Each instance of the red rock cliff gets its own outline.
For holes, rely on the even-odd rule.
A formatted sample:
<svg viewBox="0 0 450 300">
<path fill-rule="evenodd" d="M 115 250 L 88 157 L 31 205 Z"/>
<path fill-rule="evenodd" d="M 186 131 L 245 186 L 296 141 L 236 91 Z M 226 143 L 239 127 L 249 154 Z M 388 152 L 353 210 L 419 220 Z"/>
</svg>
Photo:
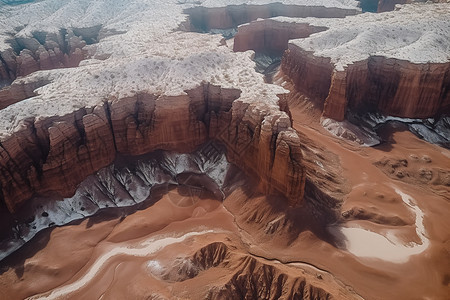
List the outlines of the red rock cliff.
<svg viewBox="0 0 450 300">
<path fill-rule="evenodd" d="M 346 9 L 315 6 L 287 5 L 279 3 L 273 3 L 265 5 L 229 5 L 225 7 L 217 8 L 196 7 L 185 10 L 189 17 L 190 30 L 199 31 L 208 31 L 211 29 L 225 29 L 234 28 L 241 24 L 245 24 L 260 18 L 265 19 L 278 16 L 295 17 L 341 18 L 359 13 L 357 9 Z"/>
<path fill-rule="evenodd" d="M 0 83 L 3 81 L 11 82 L 18 77 L 27 75 L 39 70 L 46 70 L 65 67 L 74 67 L 79 65 L 80 61 L 87 57 L 87 51 L 83 49 L 89 41 L 90 44 L 97 40 L 101 26 L 94 26 L 96 27 L 77 29 L 74 28 L 69 30 L 61 29 L 60 31 L 52 33 L 40 32 L 33 32 L 31 37 L 16 37 L 10 40 L 11 48 L 0 52 Z"/>
<path fill-rule="evenodd" d="M 387 115 L 410 118 L 428 118 L 450 113 L 450 63 L 438 63 L 416 64 L 406 61 L 395 59 L 375 56 L 363 61 L 357 62 L 348 66 L 342 71 L 336 71 L 328 59 L 316 57 L 294 45 L 289 45 L 289 49 L 284 55 L 282 63 L 282 70 L 292 81 L 298 90 L 316 98 L 324 105 L 323 115 L 340 121 L 345 118 L 346 109 L 361 113 L 369 111 L 378 111 Z"/>
<path fill-rule="evenodd" d="M 307 37 L 314 33 L 322 31 L 326 29 L 325 27 L 318 27 L 303 23 L 284 23 L 268 19 L 269 20 L 258 21 L 245 25 L 240 26 L 234 40 L 234 46 L 233 50 L 236 52 L 241 52 L 249 50 L 253 50 L 257 52 L 282 53 L 286 50 L 290 39 L 303 38 Z"/>
<path fill-rule="evenodd" d="M 221 141 L 227 148 L 229 160 L 241 166 L 244 171 L 261 179 L 261 188 L 266 192 L 276 192 L 284 194 L 291 205 L 300 203 L 303 197 L 304 181 L 304 170 L 301 164 L 302 157 L 299 146 L 300 141 L 294 130 L 290 126 L 290 119 L 281 111 L 275 112 L 269 109 L 265 111 L 236 99 L 241 95 L 239 90 L 223 89 L 219 87 L 206 84 L 187 92 L 187 95 L 173 97 L 142 94 L 122 99 L 110 99 L 102 104 L 92 108 L 83 108 L 66 116 L 43 119 L 33 119 L 25 120 L 22 127 L 0 143 L 0 198 L 13 213 L 34 194 L 47 195 L 54 193 L 64 196 L 70 196 L 78 184 L 90 174 L 112 162 L 117 153 L 137 155 L 159 149 L 189 152 L 211 138 Z"/>
</svg>

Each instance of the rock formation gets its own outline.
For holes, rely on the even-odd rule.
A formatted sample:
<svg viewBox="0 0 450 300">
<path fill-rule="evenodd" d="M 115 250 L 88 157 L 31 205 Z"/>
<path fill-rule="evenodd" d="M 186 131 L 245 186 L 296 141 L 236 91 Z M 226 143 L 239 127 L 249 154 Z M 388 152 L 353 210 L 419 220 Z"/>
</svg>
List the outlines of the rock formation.
<svg viewBox="0 0 450 300">
<path fill-rule="evenodd" d="M 449 278 L 446 266 L 449 186 L 448 151 L 420 140 L 402 127 L 388 127 L 399 117 L 380 117 L 378 113 L 425 118 L 449 113 L 449 6 L 410 4 L 382 14 L 360 14 L 357 0 L 285 0 L 269 5 L 270 0 L 246 1 L 203 1 L 117 0 L 78 1 L 43 0 L 16 6 L 2 6 L 0 14 L 0 298 L 16 299 L 57 298 L 141 298 L 346 299 L 377 298 L 390 299 L 422 297 L 433 299 L 445 298 Z M 448 117 L 424 120 L 411 119 L 409 126 L 421 134 L 432 128 L 443 132 L 441 145 L 448 145 Z M 345 128 L 325 116 L 340 120 L 353 118 L 363 124 L 382 124 L 377 132 L 384 143 L 372 148 L 372 134 L 352 123 Z M 259 54 L 273 70 L 284 51 L 283 63 L 274 84 L 257 71 Z M 324 124 L 346 138 L 363 143 L 355 144 L 329 135 Z M 234 39 L 225 39 L 213 33 L 238 32 Z"/>
<path fill-rule="evenodd" d="M 280 3 L 272 3 L 265 5 L 229 5 L 225 7 L 195 7 L 184 10 L 189 16 L 189 23 L 184 25 L 189 29 L 201 32 L 207 32 L 213 29 L 225 29 L 234 28 L 242 24 L 248 23 L 259 18 L 265 19 L 278 16 L 295 17 L 339 18 L 342 18 L 346 16 L 358 14 L 359 10 L 355 8 L 354 9 L 328 6 L 321 6 L 319 3 L 313 6 L 300 4 L 296 5 L 288 5 Z"/>
<path fill-rule="evenodd" d="M 251 174 L 260 178 L 263 190 L 269 193 L 277 191 L 286 196 L 291 205 L 300 204 L 303 197 L 305 177 L 301 161 L 302 157 L 299 138 L 290 126 L 290 119 L 283 111 L 277 114 L 261 111 L 238 100 L 240 90 L 221 89 L 220 87 L 207 84 L 189 92 L 184 96 L 163 96 L 144 94 L 122 99 L 112 99 L 90 109 L 84 108 L 63 117 L 59 117 L 25 121 L 22 128 L 1 143 L 0 168 L 1 198 L 11 212 L 15 212 L 27 199 L 36 194 L 41 195 L 55 192 L 64 197 L 71 196 L 76 186 L 87 176 L 112 162 L 117 154 L 139 155 L 159 149 L 190 152 L 209 139 L 216 139 L 224 144 L 227 148 L 229 159 Z"/>
<path fill-rule="evenodd" d="M 182 282 L 225 267 L 232 270 L 226 274 L 223 284 L 214 283 L 212 287 L 205 297 L 209 299 L 229 299 L 233 298 L 246 299 L 316 299 L 335 299 L 329 289 L 334 289 L 337 284 L 333 282 L 327 286 L 320 280 L 308 274 L 291 274 L 283 267 L 250 255 L 244 255 L 234 250 L 234 246 L 221 242 L 215 242 L 204 246 L 188 257 L 176 259 L 173 264 L 159 274 L 155 271 L 155 275 L 167 282 Z M 342 295 L 343 299 L 352 299 L 347 295 Z"/>
<path fill-rule="evenodd" d="M 36 96 L 35 90 L 49 82 L 50 81 L 44 80 L 40 80 L 29 83 L 23 80 L 18 79 L 12 84 L 0 90 L 0 110 L 12 104 L 26 99 L 31 97 Z"/>
<path fill-rule="evenodd" d="M 304 38 L 309 36 L 314 33 L 326 30 L 326 27 L 315 27 L 305 23 L 294 23 L 290 24 L 278 22 L 268 19 L 239 26 L 238 31 L 234 38 L 233 50 L 237 52 L 252 50 L 256 52 L 261 52 L 280 55 L 287 49 L 289 40 L 299 38 Z"/>
<path fill-rule="evenodd" d="M 95 26 L 91 28 L 83 28 L 61 29 L 59 31 L 50 33 L 39 31 L 33 32 L 29 35 L 22 34 L 18 34 L 13 38 L 7 41 L 12 47 L 0 52 L 0 82 L 11 82 L 18 77 L 25 76 L 39 70 L 49 70 L 57 68 L 72 67 L 78 66 L 81 60 L 85 59 L 88 55 L 87 50 L 83 49 L 87 44 L 91 44 L 97 42 L 101 26 Z"/>
<path fill-rule="evenodd" d="M 298 90 L 305 91 L 313 97 L 320 99 L 324 106 L 323 115 L 340 121 L 344 120 L 347 109 L 357 113 L 380 112 L 384 114 L 407 118 L 424 118 L 437 117 L 450 113 L 450 63 L 436 64 L 415 64 L 407 61 L 374 56 L 365 61 L 357 62 L 348 66 L 342 71 L 333 70 L 333 66 L 327 58 L 316 57 L 291 44 L 282 61 L 282 70 L 293 82 Z"/>
<path fill-rule="evenodd" d="M 73 221 L 93 216 L 103 209 L 111 207 L 132 210 L 153 200 L 159 189 L 169 194 L 174 187 L 186 190 L 191 202 L 196 198 L 213 197 L 218 200 L 222 200 L 245 181 L 246 176 L 233 165 L 228 162 L 224 153 L 225 149 L 218 144 L 210 141 L 194 152 L 186 154 L 164 151 L 157 151 L 146 155 L 136 156 L 127 156 L 119 155 L 113 164 L 107 166 L 84 179 L 76 188 L 75 194 L 65 198 L 55 195 L 51 197 L 33 197 L 26 202 L 15 215 L 15 223 L 2 226 L 0 237 L 0 260 L 5 258 L 25 243 L 31 240 L 37 233 L 50 227 L 66 225 Z M 8 217 L 5 213 L 3 221 L 8 221 Z M 174 201 L 176 205 L 188 205 Z"/>
<path fill-rule="evenodd" d="M 372 27 L 379 21 L 373 20 L 365 24 L 369 33 L 358 33 L 357 22 L 358 16 L 348 18 L 347 22 L 337 21 L 336 25 L 329 24 L 330 29 L 303 40 L 295 40 L 284 54 L 281 69 L 298 90 L 317 100 L 321 108 L 323 105 L 323 116 L 340 121 L 344 120 L 347 109 L 355 113 L 378 112 L 383 114 L 407 118 L 432 118 L 450 114 L 450 65 L 446 54 L 440 50 L 449 39 L 444 36 L 448 28 L 448 21 L 429 11 L 430 16 L 435 18 L 436 27 L 424 28 L 411 28 L 404 24 L 397 28 L 393 29 L 394 33 L 387 33 L 385 42 L 371 39 L 372 34 L 386 34 L 381 27 Z M 327 43 L 326 39 L 335 39 L 343 23 L 353 28 L 346 35 L 342 32 L 342 41 L 338 39 Z M 439 54 L 432 60 L 424 53 L 424 47 L 431 47 Z M 400 11 L 419 13 L 421 5 L 403 7 Z M 389 53 L 394 45 L 404 48 L 397 53 Z M 355 54 L 348 51 L 356 46 L 359 47 Z M 448 12 L 448 6 L 443 5 L 438 8 Z M 426 45 L 420 40 L 428 40 L 433 46 Z M 325 24 L 315 20 L 311 25 Z M 401 37 L 402 30 L 406 31 L 405 36 Z M 367 46 L 372 43 L 373 49 Z M 335 47 L 336 51 L 331 51 Z"/>
</svg>

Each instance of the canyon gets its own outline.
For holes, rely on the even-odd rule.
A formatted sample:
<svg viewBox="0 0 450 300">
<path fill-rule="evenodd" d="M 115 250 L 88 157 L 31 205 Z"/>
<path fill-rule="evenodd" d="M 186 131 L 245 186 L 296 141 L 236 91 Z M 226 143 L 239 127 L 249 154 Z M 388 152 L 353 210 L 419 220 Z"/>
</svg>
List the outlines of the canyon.
<svg viewBox="0 0 450 300">
<path fill-rule="evenodd" d="M 371 2 L 347 0 L 321 1 L 174 1 L 141 0 L 130 3 L 119 1 L 69 1 L 46 0 L 4 4 L 0 9 L 0 299 L 109 299 L 122 298 L 185 299 L 445 299 L 449 289 L 449 260 L 450 124 L 449 3 L 417 3 Z M 365 13 L 367 5 L 374 6 L 379 13 Z"/>
</svg>

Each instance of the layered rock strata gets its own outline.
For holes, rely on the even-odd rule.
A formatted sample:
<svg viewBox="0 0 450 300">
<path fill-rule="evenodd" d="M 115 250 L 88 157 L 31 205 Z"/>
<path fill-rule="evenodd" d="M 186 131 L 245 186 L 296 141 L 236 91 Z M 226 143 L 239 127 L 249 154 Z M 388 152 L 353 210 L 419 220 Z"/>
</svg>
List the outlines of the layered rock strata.
<svg viewBox="0 0 450 300">
<path fill-rule="evenodd" d="M 265 5 L 249 5 L 245 4 L 239 5 L 229 5 L 225 7 L 195 7 L 184 10 L 189 16 L 189 23 L 186 27 L 192 31 L 207 32 L 213 29 L 223 29 L 234 28 L 239 25 L 251 22 L 259 18 L 265 19 L 278 16 L 293 17 L 306 17 L 329 18 L 342 18 L 346 16 L 358 14 L 360 11 L 357 9 L 317 6 L 295 5 L 288 5 L 280 3 L 272 3 Z"/>
<path fill-rule="evenodd" d="M 26 80 L 17 79 L 14 83 L 0 90 L 0 110 L 10 105 L 23 100 L 31 97 L 36 96 L 35 90 L 40 87 L 50 82 L 44 79 L 31 82 L 27 82 Z"/>
<path fill-rule="evenodd" d="M 80 61 L 86 58 L 88 54 L 87 50 L 83 49 L 87 44 L 97 43 L 101 25 L 88 28 L 80 28 L 62 29 L 54 32 L 34 31 L 30 35 L 24 34 L 17 34 L 8 40 L 10 47 L 0 52 L 0 82 L 11 82 L 18 77 L 25 76 L 39 70 L 47 70 L 65 67 L 75 67 L 79 65 Z"/>
<path fill-rule="evenodd" d="M 280 55 L 288 48 L 288 42 L 290 39 L 303 38 L 307 37 L 314 33 L 326 30 L 326 27 L 317 27 L 301 23 L 289 24 L 277 22 L 273 20 L 268 19 L 262 21 L 254 22 L 244 25 L 239 26 L 238 31 L 234 38 L 233 50 L 236 52 L 240 52 L 249 50 L 253 50 L 256 52 L 261 52 Z"/>
<path fill-rule="evenodd" d="M 342 70 L 335 70 L 329 59 L 315 56 L 294 45 L 289 45 L 289 49 L 285 54 L 282 61 L 282 70 L 292 81 L 298 90 L 303 91 L 318 99 L 323 105 L 323 116 L 340 121 L 344 120 L 347 109 L 357 113 L 380 112 L 384 114 L 406 118 L 422 118 L 437 117 L 450 113 L 450 63 L 432 64 L 417 64 L 402 60 L 377 56 L 373 56 L 366 60 L 353 63 Z"/>
<path fill-rule="evenodd" d="M 261 189 L 268 193 L 279 192 L 287 197 L 291 206 L 302 202 L 304 186 L 304 172 L 301 162 L 300 140 L 291 126 L 290 118 L 284 112 L 262 111 L 255 106 L 237 100 L 240 90 L 226 89 L 206 84 L 179 96 L 161 96 L 150 94 L 139 94 L 132 97 L 117 99 L 110 98 L 102 104 L 91 108 L 83 108 L 62 117 L 32 118 L 24 121 L 22 127 L 12 135 L 2 141 L 0 147 L 0 170 L 1 198 L 11 212 L 17 211 L 21 205 L 34 195 L 42 195 L 54 193 L 64 197 L 71 196 L 78 184 L 89 175 L 112 162 L 117 154 L 139 155 L 159 149 L 189 152 L 209 139 L 216 139 L 226 146 L 229 160 L 241 166 L 243 170 L 261 179 Z"/>
<path fill-rule="evenodd" d="M 450 65 L 448 53 L 445 49 L 449 44 L 448 33 L 449 23 L 447 18 L 450 13 L 448 5 L 440 4 L 412 4 L 401 7 L 396 11 L 378 15 L 370 14 L 352 16 L 343 20 L 299 19 L 276 18 L 273 20 L 295 27 L 299 23 L 308 23 L 314 26 L 324 26 L 329 29 L 306 38 L 292 40 L 283 58 L 281 67 L 282 71 L 295 86 L 297 90 L 316 100 L 323 109 L 323 116 L 340 121 L 344 120 L 347 109 L 355 113 L 375 112 L 403 118 L 436 118 L 450 113 Z M 423 14 L 430 18 L 431 23 L 416 24 L 411 22 L 406 15 Z"/>
<path fill-rule="evenodd" d="M 160 190 L 164 193 L 171 193 L 171 187 L 176 185 L 188 195 L 190 201 L 194 201 L 195 196 L 199 198 L 208 196 L 221 200 L 232 192 L 239 185 L 239 181 L 245 176 L 226 160 L 223 147 L 213 142 L 209 142 L 192 153 L 184 154 L 158 151 L 147 155 L 135 157 L 121 156 L 116 159 L 113 164 L 101 169 L 94 174 L 89 176 L 80 183 L 72 197 L 64 198 L 56 197 L 35 197 L 29 200 L 15 216 L 15 224 L 1 227 L 0 240 L 0 261 L 31 239 L 40 231 L 50 227 L 65 225 L 75 220 L 86 218 L 110 207 L 132 210 L 140 204 L 145 205 L 153 200 Z M 174 203 L 183 207 L 184 203 Z"/>
</svg>

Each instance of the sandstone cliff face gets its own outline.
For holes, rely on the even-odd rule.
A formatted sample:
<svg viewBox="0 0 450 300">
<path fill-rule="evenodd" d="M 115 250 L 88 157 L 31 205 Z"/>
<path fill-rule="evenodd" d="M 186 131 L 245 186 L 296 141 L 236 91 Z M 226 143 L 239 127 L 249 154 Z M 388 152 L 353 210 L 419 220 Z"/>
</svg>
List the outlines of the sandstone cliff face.
<svg viewBox="0 0 450 300">
<path fill-rule="evenodd" d="M 0 110 L 12 104 L 34 96 L 35 96 L 34 90 L 45 85 L 50 81 L 46 80 L 40 80 L 29 82 L 22 80 L 17 79 L 13 84 L 0 90 Z"/>
<path fill-rule="evenodd" d="M 42 195 L 56 193 L 61 196 L 70 196 L 81 181 L 89 175 L 112 162 L 117 153 L 137 155 L 160 149 L 182 152 L 190 152 L 209 139 L 215 139 L 226 145 L 229 160 L 241 166 L 243 170 L 261 179 L 261 187 L 267 192 L 279 192 L 286 196 L 290 204 L 294 205 L 302 201 L 304 186 L 304 172 L 301 162 L 300 142 L 295 132 L 290 126 L 290 118 L 283 112 L 264 111 L 238 100 L 240 91 L 205 84 L 180 96 L 162 96 L 142 94 L 122 99 L 112 99 L 92 108 L 83 108 L 66 116 L 25 120 L 22 127 L 0 143 L 0 196 L 10 212 L 14 212 L 33 195 Z"/>
<path fill-rule="evenodd" d="M 261 187 L 263 191 L 270 194 L 277 191 L 287 197 L 290 205 L 297 205 L 303 197 L 305 180 L 303 167 L 301 163 L 302 157 L 298 135 L 290 126 L 291 122 L 287 114 L 273 115 L 268 115 L 266 111 L 262 111 L 255 107 L 246 103 L 235 102 L 230 114 L 219 117 L 215 137 L 227 146 L 228 151 L 227 156 L 231 161 L 243 166 L 248 173 L 261 179 Z"/>
<path fill-rule="evenodd" d="M 289 44 L 288 49 L 283 56 L 281 67 L 283 74 L 288 76 L 297 90 L 306 94 L 315 99 L 321 99 L 322 101 L 320 104 L 323 105 L 323 101 L 327 96 L 331 85 L 331 80 L 333 69 L 333 67 L 329 58 L 317 57 L 310 52 L 305 51 L 297 46 Z"/>
<path fill-rule="evenodd" d="M 333 8 L 317 6 L 286 5 L 279 3 L 272 3 L 265 5 L 230 5 L 220 8 L 213 8 L 197 7 L 184 10 L 189 16 L 189 29 L 194 31 L 207 32 L 211 29 L 223 29 L 234 28 L 241 24 L 248 23 L 259 18 L 265 19 L 278 16 L 295 17 L 341 18 L 359 13 L 357 9 L 351 9 Z"/>
<path fill-rule="evenodd" d="M 357 62 L 347 66 L 342 70 L 334 70 L 330 61 L 325 58 L 319 58 L 293 45 L 289 45 L 289 50 L 285 53 L 282 63 L 282 72 L 289 76 L 297 89 L 317 98 L 324 105 L 323 116 L 342 121 L 345 117 L 345 112 L 349 109 L 357 113 L 374 112 L 380 112 L 387 115 L 409 118 L 423 118 L 436 117 L 450 113 L 450 63 L 439 63 L 417 64 L 397 59 L 373 56 L 366 60 Z"/>
<path fill-rule="evenodd" d="M 309 24 L 295 23 L 290 24 L 278 22 L 270 19 L 268 20 L 258 21 L 245 25 L 240 26 L 234 40 L 234 46 L 233 50 L 236 52 L 241 52 L 249 50 L 253 50 L 257 52 L 262 52 L 280 54 L 280 55 L 288 48 L 288 42 L 290 39 L 303 38 L 307 37 L 314 33 L 322 31 L 326 29 L 325 27 L 310 26 Z"/>
<path fill-rule="evenodd" d="M 95 43 L 98 38 L 101 26 L 94 26 L 96 27 L 78 29 L 74 28 L 69 30 L 63 29 L 57 32 L 50 33 L 44 32 L 33 32 L 31 36 L 17 36 L 9 41 L 11 48 L 4 51 L 0 52 L 0 82 L 11 82 L 18 77 L 27 75 L 39 70 L 47 70 L 66 67 L 75 67 L 79 65 L 80 61 L 87 57 L 87 51 L 83 49 L 87 44 Z"/>
</svg>

